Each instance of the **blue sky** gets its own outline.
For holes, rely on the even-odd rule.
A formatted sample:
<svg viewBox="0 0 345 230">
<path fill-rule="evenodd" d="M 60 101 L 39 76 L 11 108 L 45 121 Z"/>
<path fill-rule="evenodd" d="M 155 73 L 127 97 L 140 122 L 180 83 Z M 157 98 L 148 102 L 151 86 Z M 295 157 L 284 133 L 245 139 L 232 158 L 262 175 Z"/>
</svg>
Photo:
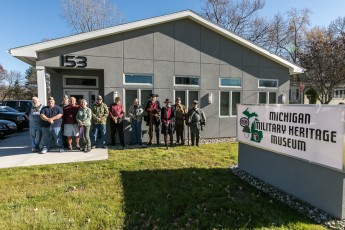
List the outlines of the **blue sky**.
<svg viewBox="0 0 345 230">
<path fill-rule="evenodd" d="M 1 7 L 0 20 L 1 24 L 0 45 L 0 63 L 5 69 L 19 71 L 23 73 L 29 66 L 21 61 L 13 57 L 6 52 L 8 49 L 39 42 L 45 39 L 51 39 L 71 35 L 73 31 L 67 25 L 61 16 L 60 0 L 35 0 L 31 1 L 25 0 L 1 0 Z M 321 0 L 288 0 L 284 1 L 278 0 L 265 0 L 266 3 L 264 9 L 259 12 L 261 16 L 271 17 L 278 12 L 283 12 L 294 7 L 298 9 L 308 8 L 312 11 L 311 20 L 312 26 L 327 26 L 330 22 L 338 17 L 345 17 L 345 0 L 331 0 L 327 1 Z M 197 12 L 201 12 L 202 0 L 116 0 L 120 10 L 124 15 L 127 22 L 139 20 L 175 12 L 189 9 Z"/>
</svg>

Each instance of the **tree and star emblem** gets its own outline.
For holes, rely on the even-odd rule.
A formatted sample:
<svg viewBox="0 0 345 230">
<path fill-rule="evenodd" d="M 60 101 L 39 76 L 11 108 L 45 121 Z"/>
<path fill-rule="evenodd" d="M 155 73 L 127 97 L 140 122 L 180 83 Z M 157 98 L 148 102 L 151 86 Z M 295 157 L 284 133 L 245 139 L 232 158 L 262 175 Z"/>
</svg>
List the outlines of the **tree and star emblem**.
<svg viewBox="0 0 345 230">
<path fill-rule="evenodd" d="M 255 142 L 260 143 L 263 137 L 262 131 L 258 130 L 255 129 L 255 123 L 259 121 L 257 113 L 253 112 L 254 113 L 250 113 L 247 108 L 246 110 L 242 112 L 246 117 L 241 117 L 240 122 L 240 124 L 243 128 L 242 132 L 244 133 L 245 138 L 249 138 L 250 135 L 250 140 Z M 253 121 L 251 122 L 250 123 L 251 118 Z M 252 118 L 254 118 L 254 120 L 253 120 Z"/>
</svg>

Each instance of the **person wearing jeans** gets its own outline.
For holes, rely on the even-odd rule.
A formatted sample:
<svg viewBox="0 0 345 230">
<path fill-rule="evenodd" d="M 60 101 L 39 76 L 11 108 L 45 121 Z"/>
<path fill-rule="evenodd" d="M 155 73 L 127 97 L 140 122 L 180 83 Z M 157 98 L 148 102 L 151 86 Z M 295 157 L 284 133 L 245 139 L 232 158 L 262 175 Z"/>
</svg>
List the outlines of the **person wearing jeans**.
<svg viewBox="0 0 345 230">
<path fill-rule="evenodd" d="M 144 111 L 142 107 L 139 103 L 139 101 L 136 97 L 133 101 L 133 105 L 129 108 L 128 113 L 131 120 L 132 136 L 131 146 L 132 145 L 137 145 L 135 144 L 142 145 L 142 128 L 141 130 L 142 125 L 142 121 L 144 113 Z"/>
<path fill-rule="evenodd" d="M 53 97 L 49 97 L 51 98 L 48 98 L 48 106 L 43 107 L 40 112 L 40 116 L 44 123 L 42 126 L 42 137 L 43 135 L 42 143 L 43 147 L 41 152 L 39 153 L 44 154 L 45 152 L 46 154 L 49 149 L 50 145 L 51 137 L 53 137 L 60 152 L 64 152 L 64 147 L 62 141 L 62 136 L 61 127 L 62 121 L 63 111 L 61 107 L 55 105 L 55 101 Z"/>
<path fill-rule="evenodd" d="M 92 148 L 95 148 L 97 145 L 98 136 L 98 132 L 102 133 L 101 134 L 102 147 L 107 149 L 106 142 L 106 122 L 109 111 L 107 106 L 104 102 L 103 104 L 102 96 L 97 96 L 97 100 L 92 109 L 93 132 L 92 134 L 93 136 L 93 141 Z"/>
<path fill-rule="evenodd" d="M 33 96 L 32 101 L 32 107 L 28 108 L 25 114 L 26 116 L 29 120 L 30 133 L 31 141 L 32 152 L 39 152 L 41 140 L 42 138 L 42 125 L 44 125 L 44 121 L 42 120 L 40 116 L 40 112 L 43 107 L 43 106 L 40 102 L 39 98 Z"/>
</svg>

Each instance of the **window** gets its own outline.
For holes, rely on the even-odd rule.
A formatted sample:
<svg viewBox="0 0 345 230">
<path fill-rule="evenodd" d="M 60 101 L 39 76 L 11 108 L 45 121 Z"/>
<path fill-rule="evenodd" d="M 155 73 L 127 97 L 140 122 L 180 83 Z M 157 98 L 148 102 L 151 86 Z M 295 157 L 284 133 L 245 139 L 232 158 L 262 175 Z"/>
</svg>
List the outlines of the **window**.
<svg viewBox="0 0 345 230">
<path fill-rule="evenodd" d="M 127 84 L 153 84 L 153 76 L 151 75 L 143 75 L 135 74 L 137 75 L 129 74 L 125 74 L 124 79 L 124 83 Z"/>
<path fill-rule="evenodd" d="M 238 105 L 241 101 L 241 93 L 239 92 L 220 92 L 220 116 L 236 116 L 237 114 L 237 103 Z"/>
<path fill-rule="evenodd" d="M 197 77 L 188 77 L 176 76 L 175 79 L 175 85 L 190 85 L 199 86 L 199 78 Z"/>
<path fill-rule="evenodd" d="M 258 103 L 261 104 L 276 104 L 277 102 L 277 96 L 276 92 L 259 92 L 259 99 Z"/>
<path fill-rule="evenodd" d="M 152 90 L 134 89 L 126 89 L 125 92 L 125 99 L 124 106 L 127 113 L 129 108 L 133 103 L 134 98 L 138 98 L 139 99 L 139 103 L 144 107 L 145 106 L 148 99 L 150 99 L 150 96 L 148 95 L 152 94 Z"/>
<path fill-rule="evenodd" d="M 83 88 L 97 88 L 98 86 L 98 79 L 97 77 L 85 76 L 64 76 L 64 87 Z"/>
<path fill-rule="evenodd" d="M 178 97 L 182 98 L 181 99 L 181 103 L 185 105 L 187 108 L 191 108 L 194 100 L 198 100 L 199 98 L 199 93 L 198 91 L 186 90 L 175 90 L 175 100 Z"/>
<path fill-rule="evenodd" d="M 345 96 L 345 90 L 343 89 L 336 89 L 334 92 L 333 98 L 340 99 L 344 98 Z"/>
<path fill-rule="evenodd" d="M 259 78 L 258 85 L 259 83 L 259 88 L 277 88 L 278 86 L 278 80 L 261 79 L 260 80 Z"/>
<path fill-rule="evenodd" d="M 237 78 L 220 78 L 220 86 L 223 87 L 241 87 L 241 79 Z"/>
</svg>

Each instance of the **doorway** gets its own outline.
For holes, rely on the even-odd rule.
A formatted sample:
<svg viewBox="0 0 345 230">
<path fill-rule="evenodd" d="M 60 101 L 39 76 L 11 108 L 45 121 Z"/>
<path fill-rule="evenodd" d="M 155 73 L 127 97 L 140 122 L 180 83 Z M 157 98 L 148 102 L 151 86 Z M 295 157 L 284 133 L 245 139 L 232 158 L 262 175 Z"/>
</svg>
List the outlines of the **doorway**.
<svg viewBox="0 0 345 230">
<path fill-rule="evenodd" d="M 99 93 L 99 91 L 97 90 L 87 90 L 69 89 L 65 89 L 64 91 L 64 95 L 68 95 L 70 97 L 72 96 L 76 98 L 78 104 L 79 104 L 81 99 L 85 99 L 88 103 L 88 107 L 92 107 L 93 103 L 95 102 L 96 98 Z"/>
</svg>

